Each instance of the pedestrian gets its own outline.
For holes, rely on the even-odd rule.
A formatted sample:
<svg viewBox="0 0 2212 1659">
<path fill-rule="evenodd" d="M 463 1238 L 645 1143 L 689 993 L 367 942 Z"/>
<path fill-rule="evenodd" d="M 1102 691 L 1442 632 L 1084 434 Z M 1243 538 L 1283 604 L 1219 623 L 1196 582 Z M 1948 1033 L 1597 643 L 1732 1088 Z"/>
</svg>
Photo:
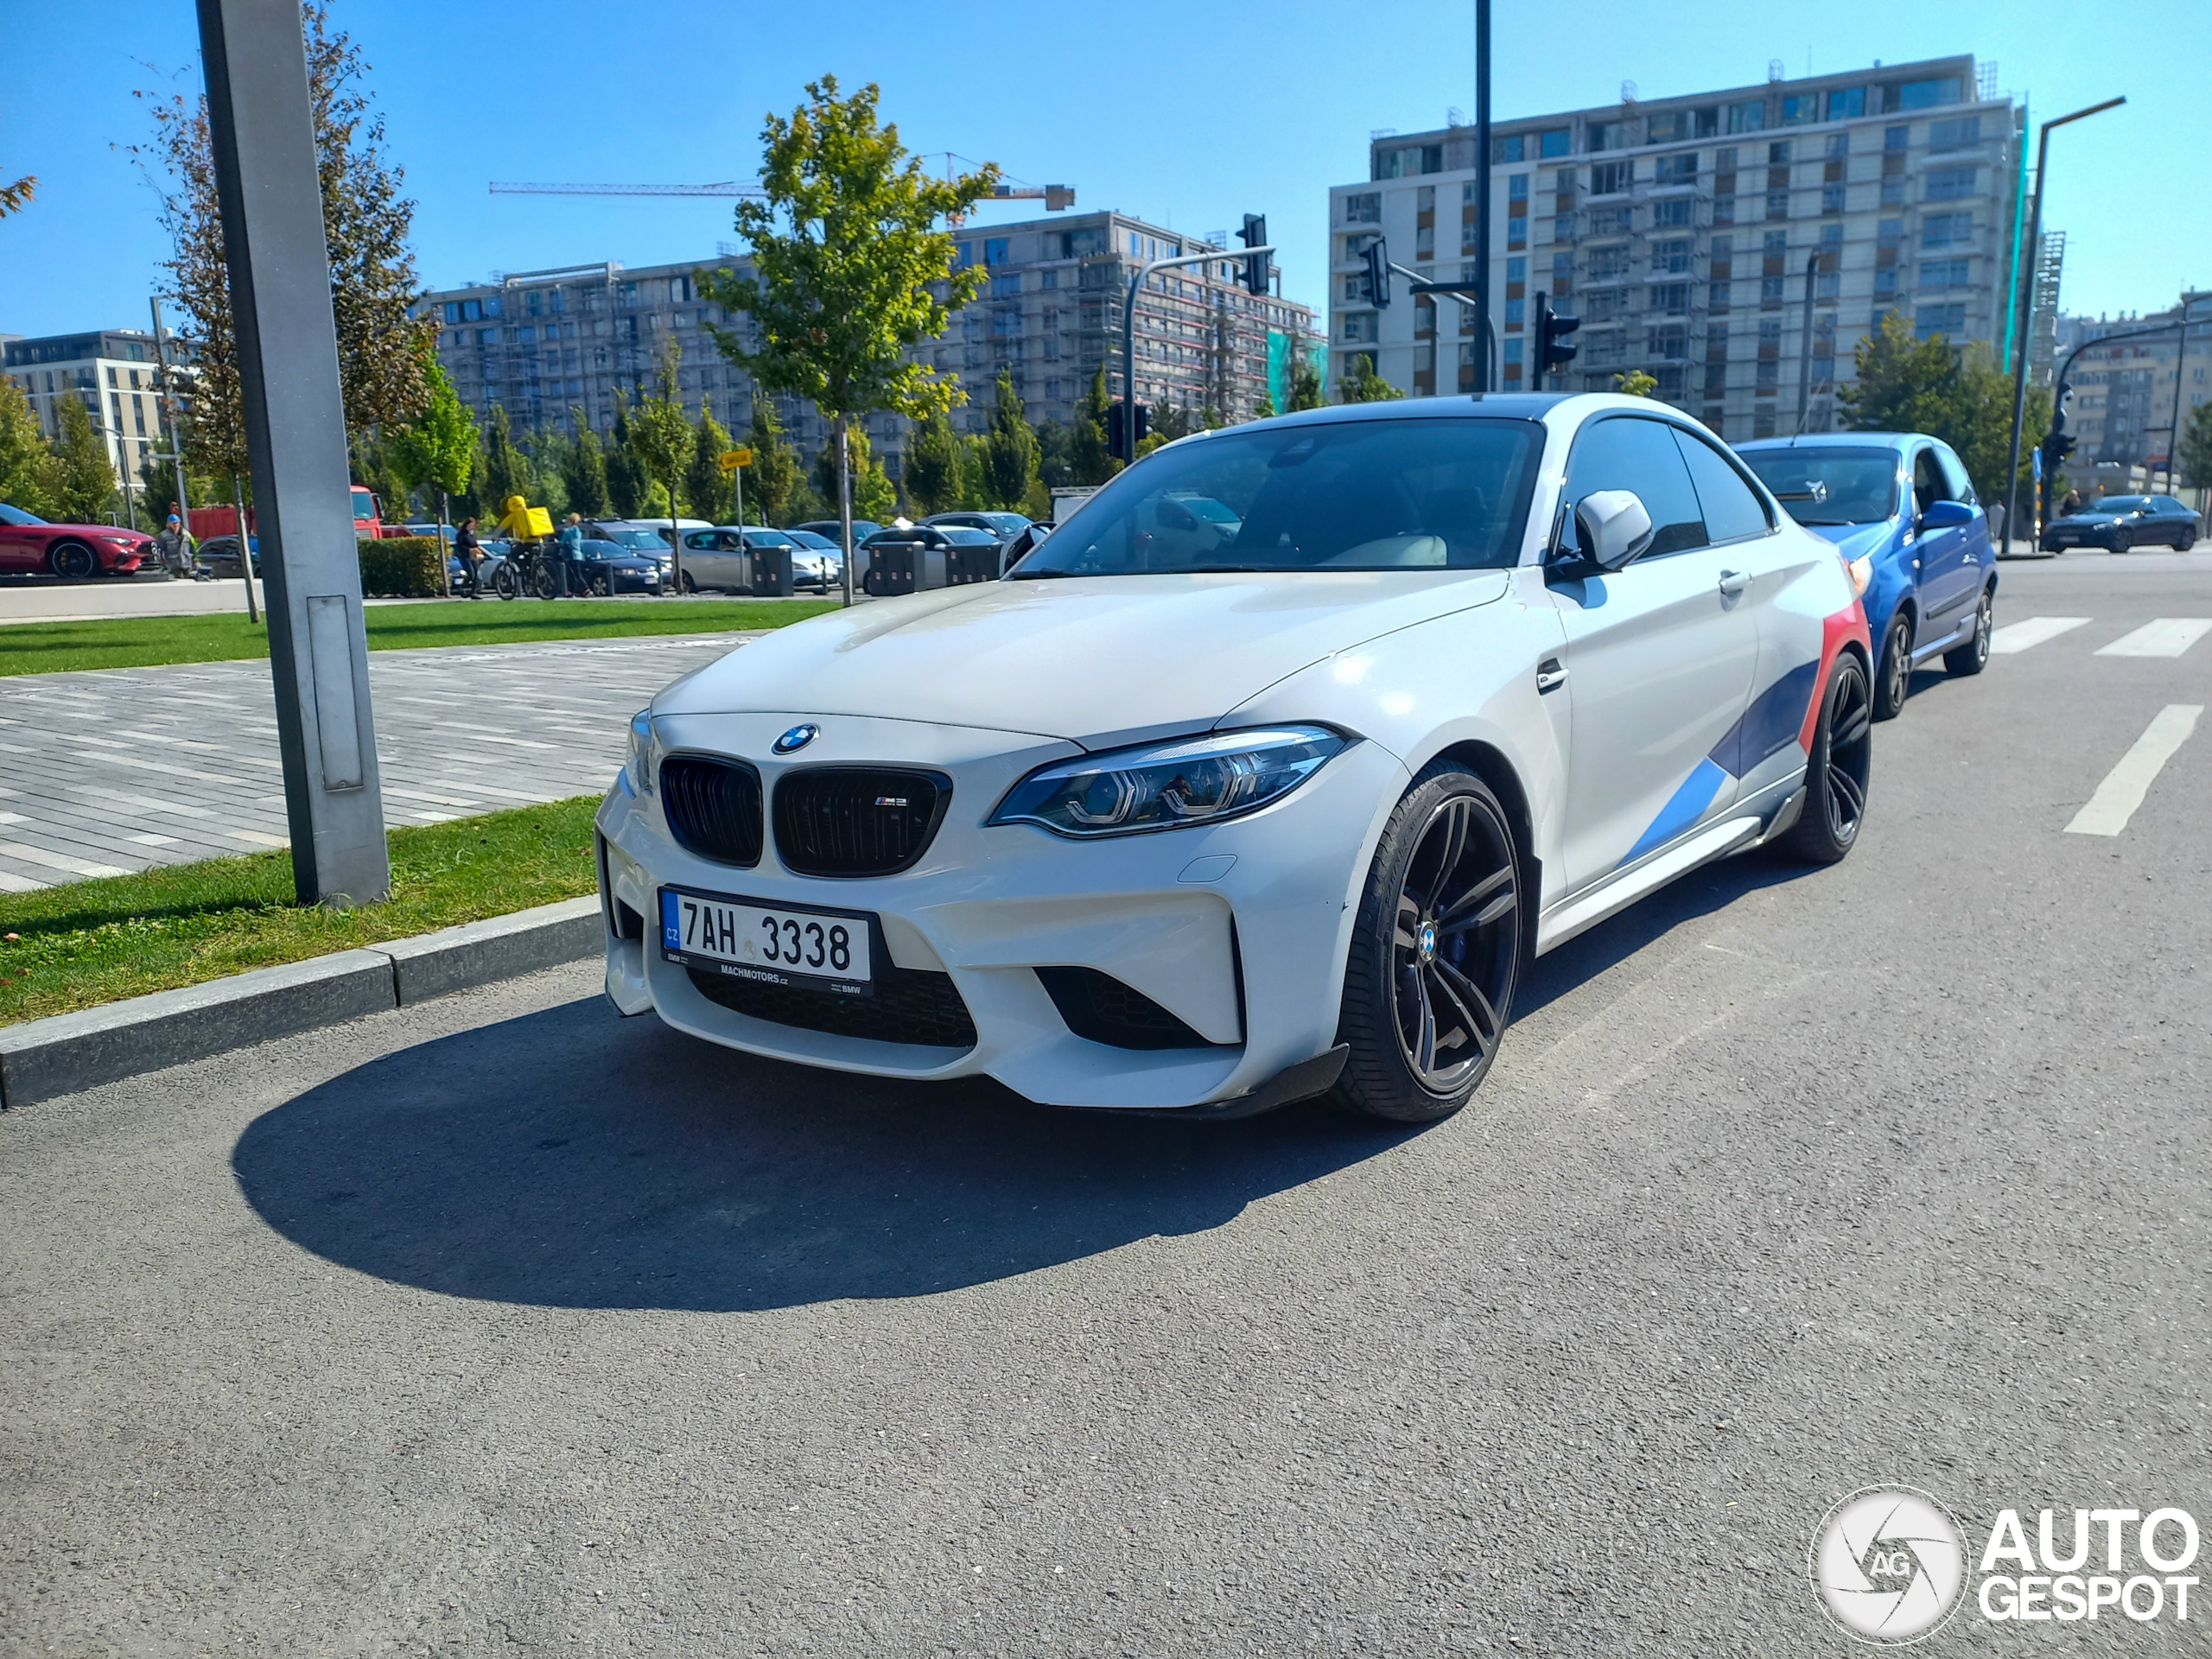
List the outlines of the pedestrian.
<svg viewBox="0 0 2212 1659">
<path fill-rule="evenodd" d="M 482 598 L 480 574 L 485 555 L 476 533 L 477 518 L 472 516 L 464 518 L 456 533 L 454 544 L 455 554 L 463 563 L 469 599 L 475 600 Z"/>
<path fill-rule="evenodd" d="M 570 594 L 571 571 L 575 572 L 575 593 L 580 595 L 587 589 L 582 569 L 584 538 L 580 514 L 571 512 L 556 535 L 560 549 L 559 588 L 564 597 Z"/>
<path fill-rule="evenodd" d="M 2059 517 L 2069 516 L 2079 512 L 2083 501 L 2078 488 L 2070 488 L 2060 504 Z"/>
<path fill-rule="evenodd" d="M 194 552 L 192 541 L 179 515 L 173 512 L 168 516 L 163 529 L 153 538 L 158 561 L 172 580 L 191 574 Z"/>
</svg>

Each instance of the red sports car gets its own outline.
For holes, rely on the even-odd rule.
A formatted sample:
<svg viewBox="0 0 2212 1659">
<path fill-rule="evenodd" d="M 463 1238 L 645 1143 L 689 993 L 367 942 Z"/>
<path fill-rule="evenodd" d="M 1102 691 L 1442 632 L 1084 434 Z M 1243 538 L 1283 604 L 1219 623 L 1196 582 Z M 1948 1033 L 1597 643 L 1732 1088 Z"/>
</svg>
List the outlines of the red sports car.
<svg viewBox="0 0 2212 1659">
<path fill-rule="evenodd" d="M 151 538 L 132 529 L 110 525 L 50 523 L 16 507 L 0 502 L 0 574 L 48 573 L 67 579 L 86 579 L 103 575 L 125 575 L 137 570 L 150 547 Z"/>
</svg>

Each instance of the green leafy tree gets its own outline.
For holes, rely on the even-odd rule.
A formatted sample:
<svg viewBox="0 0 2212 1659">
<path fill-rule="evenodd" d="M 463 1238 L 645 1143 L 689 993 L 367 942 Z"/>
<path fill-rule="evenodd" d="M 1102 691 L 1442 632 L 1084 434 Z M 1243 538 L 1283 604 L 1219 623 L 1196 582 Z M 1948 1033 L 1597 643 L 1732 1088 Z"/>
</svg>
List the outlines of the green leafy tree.
<svg viewBox="0 0 2212 1659">
<path fill-rule="evenodd" d="M 998 373 L 990 426 L 985 437 L 985 456 L 991 493 L 1010 509 L 1019 510 L 1038 475 L 1039 448 L 1037 435 L 1027 422 L 1023 403 L 1015 391 L 1009 369 L 1001 367 Z"/>
<path fill-rule="evenodd" d="M 1656 377 L 1640 368 L 1614 374 L 1615 391 L 1622 395 L 1648 398 L 1653 396 L 1658 384 Z"/>
<path fill-rule="evenodd" d="M 1956 352 L 1941 333 L 1922 340 L 1897 310 L 1886 312 L 1876 331 L 1860 339 L 1853 354 L 1857 384 L 1839 389 L 1838 404 L 1849 429 L 1929 433 L 1956 450 L 1983 501 L 2003 502 L 2011 432 L 2012 384 L 1986 346 L 1977 342 Z M 2031 454 L 2050 423 L 2049 389 L 2031 387 L 2024 414 L 2019 483 L 2024 487 L 2031 479 Z"/>
<path fill-rule="evenodd" d="M 1274 403 L 1272 394 L 1264 394 L 1255 408 L 1254 419 L 1266 419 L 1274 416 L 1279 412 Z"/>
<path fill-rule="evenodd" d="M 671 341 L 665 350 L 656 372 L 654 387 L 630 420 L 631 445 L 643 464 L 648 478 L 664 491 L 664 508 L 656 504 L 655 514 L 673 522 L 681 513 L 679 497 L 684 469 L 695 446 L 695 433 L 681 402 L 678 378 L 680 347 Z M 677 552 L 677 566 L 681 575 L 681 544 Z"/>
<path fill-rule="evenodd" d="M 510 419 L 503 405 L 494 403 L 490 432 L 483 440 L 482 506 L 493 517 L 502 512 L 508 497 L 518 494 L 535 505 L 532 493 L 535 483 L 528 454 L 514 442 Z"/>
<path fill-rule="evenodd" d="M 702 297 L 749 318 L 754 346 L 735 331 L 709 325 L 723 355 L 750 373 L 759 391 L 792 393 L 810 399 L 841 435 L 855 416 L 887 410 L 914 418 L 950 408 L 961 395 L 957 381 L 939 377 L 919 359 L 918 348 L 943 334 L 950 312 L 976 296 L 986 277 L 982 265 L 955 270 L 956 238 L 941 224 L 985 199 L 1000 176 L 995 165 L 947 181 L 934 180 L 905 149 L 895 125 L 879 125 L 880 89 L 873 83 L 842 99 L 834 76 L 823 75 L 788 120 L 770 115 L 763 128 L 762 200 L 739 202 L 734 224 L 749 247 L 751 270 L 716 270 L 702 274 Z"/>
<path fill-rule="evenodd" d="M 874 460 L 870 442 L 865 429 L 853 428 L 849 439 L 854 517 L 880 523 L 890 516 L 896 505 L 896 490 L 881 465 Z M 837 451 L 834 442 L 827 442 L 817 454 L 813 472 L 813 490 L 825 507 L 822 516 L 836 517 L 840 499 Z"/>
<path fill-rule="evenodd" d="M 1150 412 L 1148 437 L 1158 437 L 1161 444 L 1177 441 L 1199 429 L 1197 418 L 1189 408 L 1169 404 L 1162 404 L 1154 407 Z"/>
<path fill-rule="evenodd" d="M 1352 372 L 1340 380 L 1340 395 L 1344 404 L 1395 400 L 1404 397 L 1403 391 L 1376 372 L 1374 357 L 1363 353 L 1350 359 L 1347 365 Z"/>
<path fill-rule="evenodd" d="M 1104 483 L 1119 470 L 1121 463 L 1109 453 L 1107 429 L 1110 404 L 1105 367 L 1103 361 L 1096 371 L 1085 397 L 1077 410 L 1069 443 L 1069 462 L 1074 485 L 1092 487 Z"/>
<path fill-rule="evenodd" d="M 761 523 L 779 526 L 802 520 L 805 516 L 789 513 L 794 491 L 801 485 L 799 459 L 796 448 L 786 441 L 772 398 L 755 391 L 747 442 L 754 456 L 746 479 L 748 496 Z"/>
<path fill-rule="evenodd" d="M 731 506 L 734 491 L 731 475 L 720 470 L 720 455 L 733 447 L 730 435 L 715 418 L 703 396 L 700 416 L 694 429 L 692 450 L 684 477 L 685 492 L 696 515 L 716 523 L 728 522 L 724 510 Z"/>
<path fill-rule="evenodd" d="M 2212 487 L 2212 403 L 2205 403 L 2190 409 L 2184 420 L 2179 447 L 2179 467 L 2183 481 L 2191 487 Z"/>
<path fill-rule="evenodd" d="M 0 218 L 5 218 L 20 213 L 35 196 L 38 182 L 37 175 L 24 175 L 0 186 Z"/>
<path fill-rule="evenodd" d="M 639 516 L 647 497 L 647 480 L 633 445 L 627 396 L 617 391 L 611 429 L 611 444 L 605 457 L 607 496 L 615 516 L 632 519 Z"/>
<path fill-rule="evenodd" d="M 958 496 L 961 470 L 959 441 L 944 415 L 932 412 L 923 416 L 918 423 L 906 454 L 903 480 L 909 499 L 919 512 L 925 515 L 950 510 Z"/>
<path fill-rule="evenodd" d="M 90 415 L 79 397 L 67 396 L 56 399 L 58 432 L 51 446 L 54 464 L 53 502 L 63 522 L 104 523 L 118 490 L 117 474 L 105 442 L 94 428 Z"/>
<path fill-rule="evenodd" d="M 605 454 L 599 437 L 588 423 L 584 410 L 579 407 L 570 410 L 576 434 L 563 460 L 563 479 L 570 510 L 592 518 L 607 516 L 609 507 L 608 486 Z"/>
<path fill-rule="evenodd" d="M 27 398 L 10 377 L 0 376 L 0 501 L 40 517 L 51 518 L 56 513 L 60 467 L 47 444 L 41 427 Z"/>
<path fill-rule="evenodd" d="M 1035 427 L 1039 448 L 1038 476 L 1047 490 L 1056 487 L 1066 487 L 1073 482 L 1073 470 L 1070 455 L 1071 429 L 1049 416 Z"/>
<path fill-rule="evenodd" d="M 1325 383 L 1320 371 L 1304 353 L 1294 353 L 1289 369 L 1288 408 L 1292 412 L 1322 407 L 1325 402 Z"/>
<path fill-rule="evenodd" d="M 471 414 L 461 404 L 448 378 L 434 357 L 424 367 L 429 396 L 424 411 L 412 423 L 391 435 L 389 446 L 393 469 L 410 487 L 435 495 L 442 548 L 445 540 L 443 526 L 451 522 L 454 499 L 467 493 L 475 468 L 481 435 Z"/>
<path fill-rule="evenodd" d="M 373 433 L 356 437 L 352 443 L 352 480 L 372 491 L 378 499 L 386 522 L 403 522 L 411 515 L 411 483 L 394 467 L 390 445 Z"/>
<path fill-rule="evenodd" d="M 991 491 L 986 436 L 982 435 L 968 435 L 960 440 L 960 485 L 957 505 L 963 510 L 998 510 L 1003 505 Z"/>
</svg>

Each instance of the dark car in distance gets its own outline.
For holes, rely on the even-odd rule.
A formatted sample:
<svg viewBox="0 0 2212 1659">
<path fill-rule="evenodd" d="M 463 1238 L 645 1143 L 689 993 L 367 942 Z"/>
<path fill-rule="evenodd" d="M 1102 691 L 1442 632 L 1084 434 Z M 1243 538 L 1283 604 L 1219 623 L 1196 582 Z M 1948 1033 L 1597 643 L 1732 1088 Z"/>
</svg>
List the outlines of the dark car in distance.
<svg viewBox="0 0 2212 1659">
<path fill-rule="evenodd" d="M 194 574 L 203 578 L 237 579 L 241 575 L 238 538 L 234 533 L 210 537 L 200 543 L 195 559 Z M 257 579 L 263 574 L 260 567 L 257 534 L 249 537 L 254 575 Z"/>
<path fill-rule="evenodd" d="M 2100 546 L 2113 553 L 2123 554 L 2143 543 L 2164 545 L 2183 552 L 2193 546 L 2200 533 L 2197 513 L 2187 505 L 2169 495 L 2113 495 L 2050 522 L 2044 530 L 2041 545 L 2045 551 L 2059 551 L 2072 546 Z"/>
</svg>

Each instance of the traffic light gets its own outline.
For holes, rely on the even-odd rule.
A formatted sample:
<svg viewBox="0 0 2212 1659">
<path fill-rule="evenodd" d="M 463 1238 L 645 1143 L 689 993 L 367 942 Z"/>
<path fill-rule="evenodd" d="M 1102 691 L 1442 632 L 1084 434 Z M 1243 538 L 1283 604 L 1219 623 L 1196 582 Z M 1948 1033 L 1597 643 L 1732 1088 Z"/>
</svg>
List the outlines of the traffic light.
<svg viewBox="0 0 2212 1659">
<path fill-rule="evenodd" d="M 1134 404 L 1135 441 L 1125 441 L 1125 428 L 1131 405 L 1119 400 L 1109 404 L 1107 412 L 1107 439 L 1109 454 L 1125 462 L 1135 459 L 1135 445 L 1148 435 L 1148 404 Z"/>
<path fill-rule="evenodd" d="M 1243 261 L 1243 285 L 1255 296 L 1266 296 L 1269 288 L 1270 258 L 1266 253 L 1247 255 Z M 1268 244 L 1265 216 L 1249 214 L 1243 216 L 1243 229 L 1237 233 L 1247 248 L 1262 247 Z"/>
<path fill-rule="evenodd" d="M 1385 239 L 1378 236 L 1367 244 L 1363 251 L 1369 301 L 1379 308 L 1387 308 L 1390 302 L 1389 273 Z"/>
<path fill-rule="evenodd" d="M 1545 376 L 1564 370 L 1575 356 L 1579 347 L 1568 339 L 1580 326 L 1580 318 L 1554 311 L 1548 295 L 1540 292 L 1536 296 L 1536 351 L 1534 369 L 1534 387 L 1541 390 Z"/>
</svg>

